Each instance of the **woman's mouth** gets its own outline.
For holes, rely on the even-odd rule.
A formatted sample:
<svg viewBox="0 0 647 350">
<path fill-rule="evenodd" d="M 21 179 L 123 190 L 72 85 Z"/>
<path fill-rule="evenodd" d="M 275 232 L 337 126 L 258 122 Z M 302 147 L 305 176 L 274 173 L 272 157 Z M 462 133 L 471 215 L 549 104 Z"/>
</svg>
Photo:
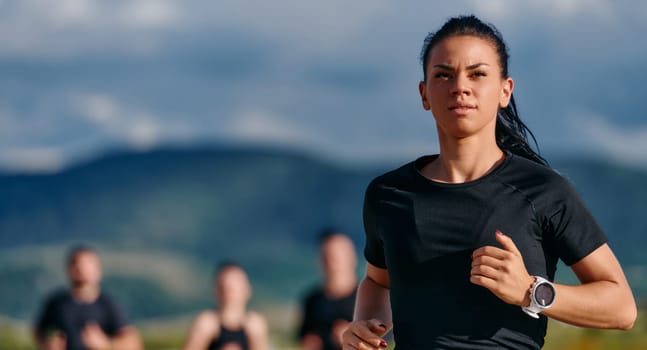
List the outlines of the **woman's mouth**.
<svg viewBox="0 0 647 350">
<path fill-rule="evenodd" d="M 449 110 L 452 111 L 457 114 L 464 114 L 468 113 L 473 110 L 476 109 L 476 106 L 469 104 L 456 104 L 458 105 L 453 105 L 449 107 Z"/>
</svg>

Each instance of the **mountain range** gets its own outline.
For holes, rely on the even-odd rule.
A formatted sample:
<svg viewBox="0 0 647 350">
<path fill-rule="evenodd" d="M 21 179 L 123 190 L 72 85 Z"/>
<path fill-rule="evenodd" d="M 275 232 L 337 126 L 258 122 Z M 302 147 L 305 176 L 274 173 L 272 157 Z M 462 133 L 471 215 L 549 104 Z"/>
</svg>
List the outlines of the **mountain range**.
<svg viewBox="0 0 647 350">
<path fill-rule="evenodd" d="M 333 226 L 347 233 L 355 240 L 358 255 L 363 245 L 362 204 L 364 190 L 371 179 L 398 164 L 357 165 L 337 163 L 293 150 L 253 147 L 214 146 L 201 148 L 168 148 L 142 152 L 114 152 L 52 174 L 0 174 L 0 277 L 0 315 L 21 319 L 32 319 L 41 298 L 51 289 L 64 286 L 63 255 L 70 243 L 88 243 L 98 248 L 104 265 L 104 287 L 123 302 L 135 320 L 190 313 L 213 304 L 211 283 L 214 264 L 225 259 L 239 260 L 247 269 L 254 286 L 254 304 L 293 303 L 317 280 L 316 238 L 321 228 Z M 644 253 L 647 241 L 647 170 L 593 159 L 557 158 L 551 165 L 572 182 L 609 237 L 610 244 L 621 262 L 637 296 L 647 297 L 647 257 Z M 557 276 L 565 280 L 574 279 L 568 272 Z"/>
</svg>

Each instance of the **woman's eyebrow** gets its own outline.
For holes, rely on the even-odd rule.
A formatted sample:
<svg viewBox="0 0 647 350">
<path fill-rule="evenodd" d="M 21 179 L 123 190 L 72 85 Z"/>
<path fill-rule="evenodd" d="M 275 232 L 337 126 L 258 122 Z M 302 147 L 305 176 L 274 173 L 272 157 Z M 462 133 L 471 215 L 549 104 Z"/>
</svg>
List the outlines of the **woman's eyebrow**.
<svg viewBox="0 0 647 350">
<path fill-rule="evenodd" d="M 466 67 L 467 70 L 471 70 L 476 69 L 482 66 L 489 66 L 489 64 L 482 62 L 481 63 L 477 63 Z"/>
<path fill-rule="evenodd" d="M 455 69 L 451 66 L 443 64 L 437 64 L 432 67 L 433 68 L 438 68 L 444 70 L 453 70 Z"/>
<path fill-rule="evenodd" d="M 489 66 L 489 64 L 482 62 L 481 63 L 477 63 L 466 67 L 466 70 L 471 70 L 476 69 L 482 66 Z M 444 70 L 454 70 L 454 67 L 444 64 L 437 64 L 432 67 L 433 68 L 438 68 Z"/>
</svg>

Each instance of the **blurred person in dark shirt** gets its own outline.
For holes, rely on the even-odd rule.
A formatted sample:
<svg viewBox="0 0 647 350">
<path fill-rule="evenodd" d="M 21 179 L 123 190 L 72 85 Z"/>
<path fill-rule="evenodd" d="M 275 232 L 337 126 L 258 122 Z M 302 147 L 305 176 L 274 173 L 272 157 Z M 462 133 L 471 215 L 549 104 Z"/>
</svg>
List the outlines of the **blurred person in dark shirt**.
<svg viewBox="0 0 647 350">
<path fill-rule="evenodd" d="M 338 230 L 332 229 L 325 229 L 319 237 L 320 261 L 323 273 L 323 284 L 312 288 L 302 302 L 302 319 L 298 335 L 302 350 L 341 350 L 340 337 L 348 322 L 352 320 L 357 286 L 356 267 L 357 259 L 353 242 L 348 236 Z"/>
<path fill-rule="evenodd" d="M 100 283 L 102 274 L 99 256 L 95 250 L 87 246 L 79 246 L 71 247 L 67 254 L 67 271 L 70 287 L 51 293 L 45 301 L 36 319 L 34 327 L 34 336 L 39 348 L 46 350 L 101 350 L 105 349 L 118 350 L 139 350 L 143 348 L 139 334 L 135 327 L 130 324 L 124 312 L 114 300 L 101 289 Z"/>
</svg>

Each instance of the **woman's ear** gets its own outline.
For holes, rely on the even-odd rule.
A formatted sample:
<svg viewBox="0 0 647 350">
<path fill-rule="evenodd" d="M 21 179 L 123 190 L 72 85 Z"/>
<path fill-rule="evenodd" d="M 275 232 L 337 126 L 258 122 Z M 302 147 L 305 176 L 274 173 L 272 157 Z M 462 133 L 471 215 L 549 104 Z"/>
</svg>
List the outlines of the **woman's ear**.
<svg viewBox="0 0 647 350">
<path fill-rule="evenodd" d="M 419 92 L 421 97 L 423 108 L 426 110 L 430 110 L 431 108 L 429 101 L 427 100 L 426 93 L 426 88 L 424 80 L 419 83 Z"/>
<path fill-rule="evenodd" d="M 511 78 L 507 78 L 503 80 L 501 93 L 499 105 L 500 108 L 506 108 L 508 105 L 511 98 L 513 89 L 514 87 L 514 82 Z"/>
</svg>

